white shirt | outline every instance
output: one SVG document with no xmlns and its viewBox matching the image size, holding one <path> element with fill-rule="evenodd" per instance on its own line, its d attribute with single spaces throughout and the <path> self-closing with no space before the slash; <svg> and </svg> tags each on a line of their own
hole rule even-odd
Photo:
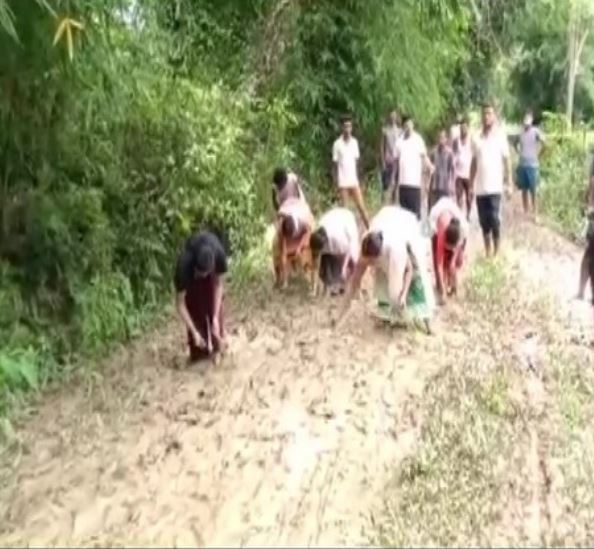
<svg viewBox="0 0 594 549">
<path fill-rule="evenodd" d="M 433 235 L 437 233 L 437 223 L 440 216 L 443 212 L 449 212 L 451 215 L 459 220 L 460 224 L 461 240 L 467 238 L 468 234 L 468 224 L 466 219 L 461 210 L 455 201 L 449 197 L 441 197 L 431 209 L 429 215 L 429 226 Z"/>
<path fill-rule="evenodd" d="M 415 241 L 420 235 L 420 226 L 415 214 L 398 206 L 383 206 L 370 222 L 369 232 L 381 232 L 383 237 L 382 250 L 378 261 L 375 267 L 383 271 L 388 280 L 388 294 L 392 303 L 397 303 L 402 288 L 404 273 L 408 259 L 407 244 Z"/>
<path fill-rule="evenodd" d="M 422 179 L 422 168 L 423 166 L 422 159 L 427 153 L 425 144 L 422 138 L 418 133 L 413 131 L 407 139 L 403 134 L 397 142 L 396 147 L 397 153 L 399 160 L 399 184 L 414 187 L 421 187 Z"/>
<path fill-rule="evenodd" d="M 473 141 L 473 156 L 476 157 L 476 172 L 475 191 L 477 196 L 495 194 L 501 194 L 503 191 L 504 175 L 504 159 L 509 158 L 509 148 L 506 136 L 504 130 L 494 126 L 486 136 L 482 132 L 476 136 Z"/>
<path fill-rule="evenodd" d="M 321 253 L 327 253 L 331 255 L 348 255 L 355 262 L 359 261 L 360 249 L 359 233 L 355 216 L 348 208 L 337 207 L 330 210 L 323 215 L 319 222 L 319 226 L 324 229 L 328 238 L 328 247 Z"/>
<path fill-rule="evenodd" d="M 456 149 L 454 153 L 454 160 L 455 174 L 457 178 L 466 179 L 470 179 L 470 172 L 472 157 L 472 142 L 470 136 L 467 135 L 465 143 L 463 143 L 461 137 L 456 141 Z"/>
<path fill-rule="evenodd" d="M 333 162 L 337 164 L 338 180 L 338 188 L 351 188 L 359 186 L 357 171 L 357 161 L 360 155 L 358 143 L 352 135 L 347 142 L 341 135 L 334 143 L 333 148 Z"/>
</svg>

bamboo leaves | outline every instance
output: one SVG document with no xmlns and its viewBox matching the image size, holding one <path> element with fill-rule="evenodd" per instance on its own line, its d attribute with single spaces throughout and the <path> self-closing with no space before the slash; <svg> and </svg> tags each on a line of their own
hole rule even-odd
<svg viewBox="0 0 594 549">
<path fill-rule="evenodd" d="M 84 30 L 83 24 L 69 17 L 65 17 L 59 22 L 53 41 L 54 48 L 62 39 L 65 36 L 67 50 L 70 61 L 72 61 L 74 55 L 73 36 L 75 32 Z"/>
</svg>

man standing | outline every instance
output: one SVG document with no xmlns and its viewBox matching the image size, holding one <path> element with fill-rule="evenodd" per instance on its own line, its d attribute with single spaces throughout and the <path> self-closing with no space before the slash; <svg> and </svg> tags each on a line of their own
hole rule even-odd
<svg viewBox="0 0 594 549">
<path fill-rule="evenodd" d="M 594 158 L 590 168 L 588 185 L 586 195 L 586 207 L 587 225 L 585 237 L 586 237 L 586 247 L 584 251 L 580 268 L 580 277 L 577 298 L 584 299 L 587 284 L 590 279 L 592 291 L 592 302 L 594 306 Z"/>
<path fill-rule="evenodd" d="M 403 135 L 398 141 L 396 147 L 396 152 L 398 160 L 399 201 L 401 206 L 405 209 L 415 214 L 419 220 L 421 216 L 421 190 L 423 170 L 424 164 L 431 172 L 434 168 L 428 158 L 425 144 L 422 138 L 414 129 L 414 125 L 410 116 L 403 117 L 404 130 Z"/>
<path fill-rule="evenodd" d="M 382 134 L 380 154 L 382 171 L 382 183 L 383 199 L 385 203 L 389 196 L 392 202 L 395 200 L 396 194 L 397 169 L 398 165 L 396 161 L 396 144 L 401 134 L 401 129 L 399 125 L 398 115 L 395 110 L 390 113 L 388 123 L 382 130 Z"/>
<path fill-rule="evenodd" d="M 496 123 L 496 117 L 494 107 L 488 103 L 483 106 L 482 113 L 482 130 L 473 142 L 473 153 L 471 165 L 470 183 L 471 187 L 476 190 L 477 209 L 487 257 L 498 253 L 500 241 L 500 233 L 501 221 L 500 217 L 501 201 L 505 180 L 509 192 L 511 188 L 511 172 L 508 143 L 505 133 Z"/>
<path fill-rule="evenodd" d="M 463 118 L 460 125 L 460 137 L 453 142 L 453 146 L 455 173 L 455 186 L 457 203 L 461 210 L 466 202 L 466 210 L 467 219 L 470 220 L 473 198 L 473 191 L 470 185 L 470 171 L 472 156 L 472 148 L 467 118 Z"/>
<path fill-rule="evenodd" d="M 333 172 L 334 180 L 338 187 L 342 204 L 345 208 L 347 205 L 347 199 L 350 197 L 354 202 L 366 228 L 369 222 L 368 217 L 359 183 L 358 170 L 358 162 L 360 155 L 359 147 L 357 141 L 352 135 L 352 119 L 349 117 L 344 117 L 342 123 L 342 135 L 334 142 L 333 149 Z"/>
<path fill-rule="evenodd" d="M 523 129 L 518 142 L 518 152 L 520 156 L 519 164 L 517 168 L 517 187 L 521 191 L 524 213 L 526 214 L 531 211 L 534 216 L 536 213 L 536 205 L 535 196 L 538 183 L 539 173 L 539 158 L 540 148 L 544 141 L 541 133 L 538 128 L 533 125 L 533 115 L 529 110 L 524 117 L 523 125 Z"/>
<path fill-rule="evenodd" d="M 454 161 L 453 154 L 448 144 L 448 138 L 446 130 L 442 129 L 438 135 L 438 143 L 434 150 L 430 153 L 430 159 L 434 167 L 434 170 L 430 180 L 428 210 L 428 213 L 436 203 L 443 197 L 449 197 L 452 193 L 452 187 L 454 175 Z"/>
</svg>

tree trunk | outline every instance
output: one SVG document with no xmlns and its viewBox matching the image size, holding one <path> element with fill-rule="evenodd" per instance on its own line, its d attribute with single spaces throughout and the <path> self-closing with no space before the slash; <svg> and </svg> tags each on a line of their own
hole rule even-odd
<svg viewBox="0 0 594 549">
<path fill-rule="evenodd" d="M 567 90 L 566 88 L 566 120 L 568 128 L 571 131 L 572 123 L 576 73 L 576 31 L 575 12 L 572 6 L 570 8 L 568 27 L 568 49 L 567 53 L 568 61 Z"/>
<path fill-rule="evenodd" d="M 589 34 L 589 20 L 581 13 L 578 14 L 578 10 L 576 4 L 572 2 L 570 9 L 568 27 L 568 71 L 566 97 L 566 114 L 568 129 L 571 130 L 572 126 L 574 104 L 575 90 L 576 84 L 582 53 Z"/>
</svg>

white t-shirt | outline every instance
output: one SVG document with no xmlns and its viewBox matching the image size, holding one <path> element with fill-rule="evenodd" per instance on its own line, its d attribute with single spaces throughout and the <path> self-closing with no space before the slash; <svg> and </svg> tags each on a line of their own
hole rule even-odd
<svg viewBox="0 0 594 549">
<path fill-rule="evenodd" d="M 402 135 L 396 145 L 397 154 L 399 159 L 399 183 L 405 186 L 420 187 L 422 182 L 422 157 L 427 154 L 426 146 L 421 136 L 416 132 L 412 132 L 407 139 Z"/>
<path fill-rule="evenodd" d="M 358 261 L 360 253 L 360 248 L 359 233 L 355 216 L 348 208 L 337 207 L 330 210 L 323 215 L 319 222 L 319 226 L 324 229 L 328 237 L 328 247 L 321 252 L 333 255 L 349 255 L 354 262 Z"/>
<path fill-rule="evenodd" d="M 408 257 L 407 252 L 407 244 L 414 242 L 420 237 L 420 225 L 414 214 L 398 206 L 383 206 L 370 221 L 369 232 L 381 231 L 383 238 L 382 251 L 375 268 L 382 270 L 388 280 L 388 293 L 391 301 L 396 304 L 402 288 L 404 272 L 406 267 Z"/>
<path fill-rule="evenodd" d="M 347 141 L 341 136 L 334 142 L 333 149 L 333 162 L 337 164 L 338 178 L 338 184 L 339 188 L 351 188 L 359 186 L 357 171 L 357 161 L 360 155 L 358 143 L 356 139 L 352 137 Z"/>
<path fill-rule="evenodd" d="M 470 179 L 470 172 L 472 157 L 472 142 L 470 136 L 467 136 L 464 143 L 461 138 L 458 138 L 455 144 L 454 160 L 455 174 L 457 178 L 466 179 Z"/>
<path fill-rule="evenodd" d="M 495 194 L 501 194 L 503 191 L 504 177 L 504 159 L 509 158 L 509 147 L 505 133 L 501 128 L 493 127 L 489 133 L 485 136 L 482 132 L 473 138 L 473 154 L 476 158 L 477 174 L 476 172 L 475 191 L 477 196 Z"/>
</svg>

